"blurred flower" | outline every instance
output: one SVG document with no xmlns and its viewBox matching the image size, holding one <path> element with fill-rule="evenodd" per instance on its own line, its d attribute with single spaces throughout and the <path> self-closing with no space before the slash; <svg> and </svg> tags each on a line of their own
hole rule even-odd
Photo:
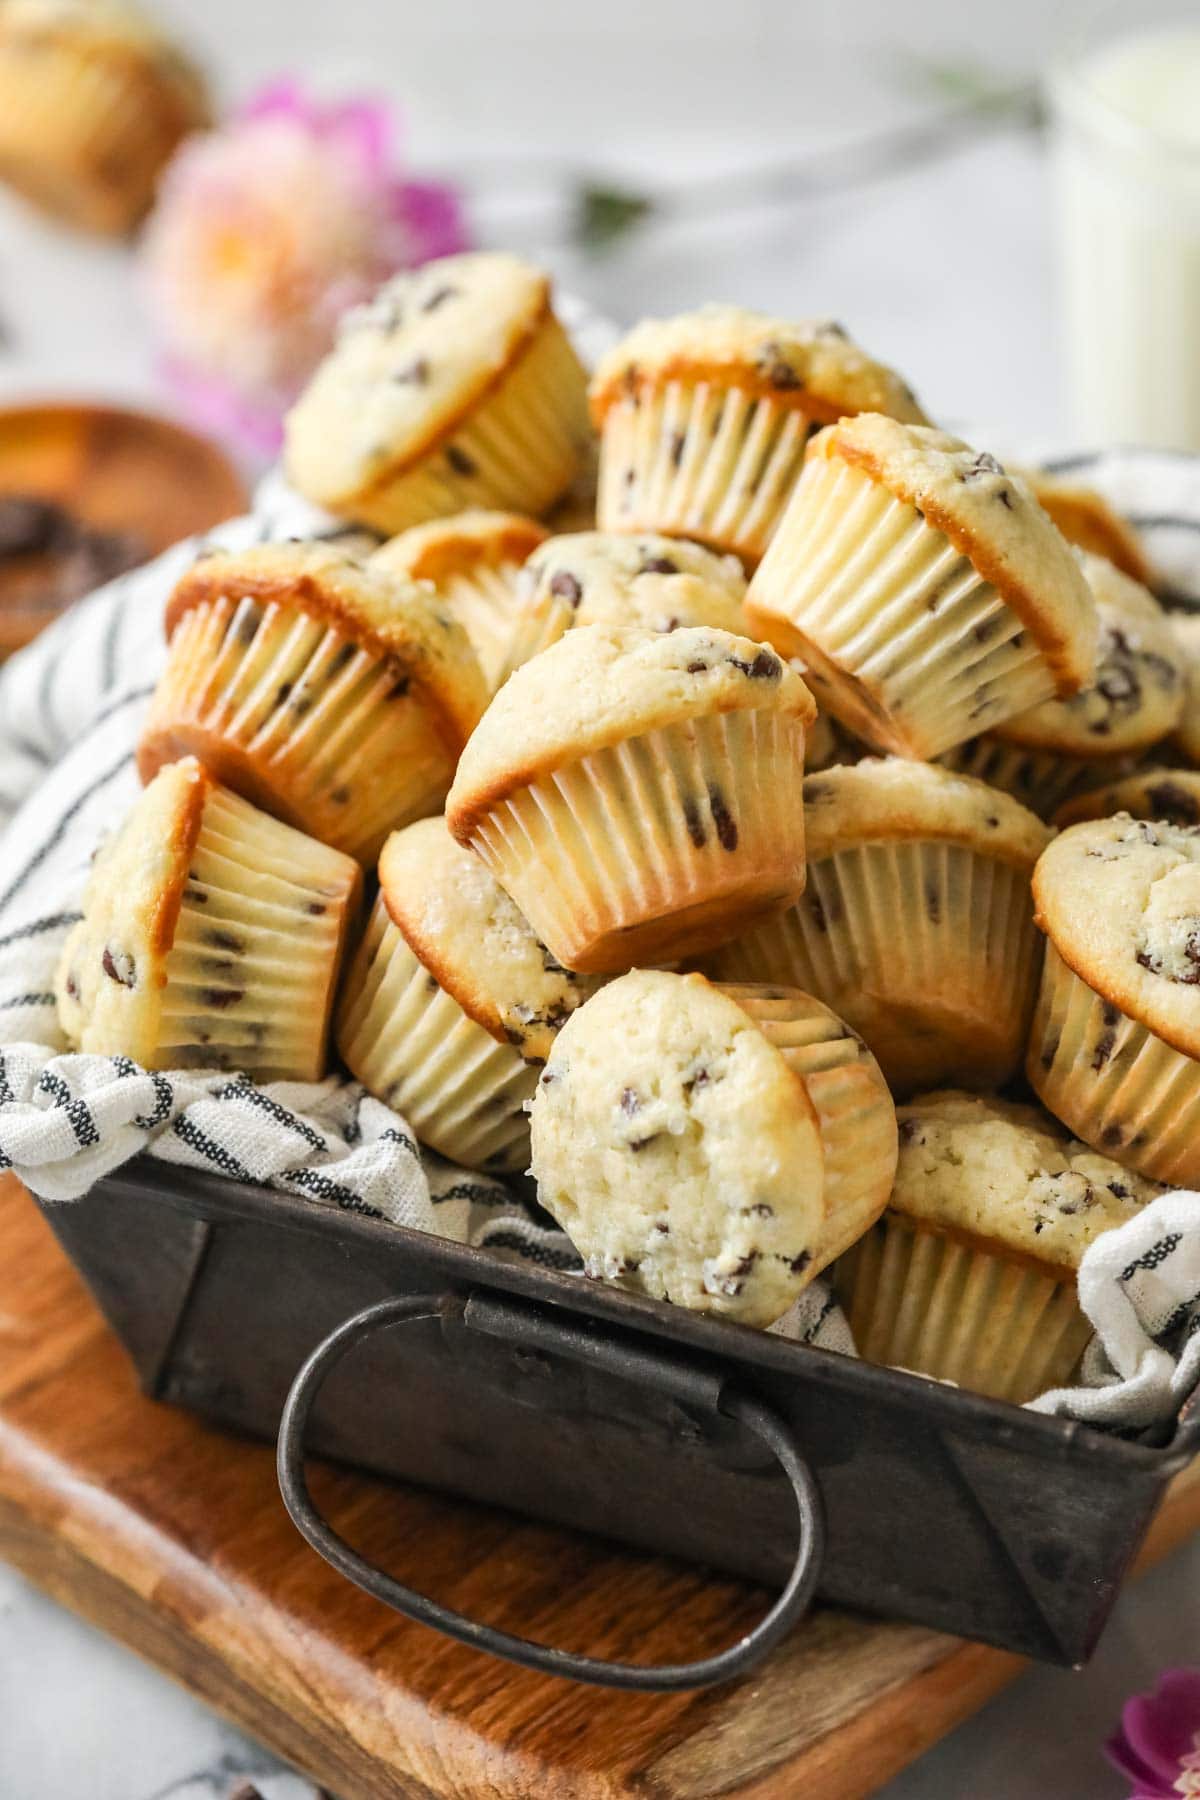
<svg viewBox="0 0 1200 1800">
<path fill-rule="evenodd" d="M 321 108 L 293 81 L 281 81 L 262 91 L 223 128 L 191 138 L 176 154 L 165 175 L 141 246 L 150 301 L 165 347 L 165 368 L 193 419 L 262 452 L 278 445 L 282 414 L 332 343 L 336 320 L 346 308 L 363 300 L 392 272 L 464 248 L 467 238 L 459 197 L 449 186 L 403 179 L 394 170 L 392 116 L 384 104 L 362 100 Z"/>
<path fill-rule="evenodd" d="M 1180 1668 L 1164 1671 L 1153 1693 L 1134 1696 L 1123 1707 L 1120 1729 L 1104 1746 L 1110 1761 L 1134 1784 L 1130 1800 L 1179 1800 L 1179 1796 L 1200 1798 L 1200 1668 Z"/>
</svg>

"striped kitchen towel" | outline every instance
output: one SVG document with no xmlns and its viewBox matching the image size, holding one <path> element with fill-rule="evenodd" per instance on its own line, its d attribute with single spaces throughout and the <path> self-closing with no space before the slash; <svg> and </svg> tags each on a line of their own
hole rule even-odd
<svg viewBox="0 0 1200 1800">
<path fill-rule="evenodd" d="M 224 1074 L 149 1074 L 127 1060 L 69 1053 L 59 1028 L 51 989 L 63 938 L 77 916 L 90 856 L 139 791 L 133 757 L 141 720 L 164 656 L 162 614 L 170 587 L 200 546 L 194 541 L 96 592 L 0 671 L 0 1169 L 14 1169 L 35 1192 L 62 1203 L 81 1197 L 98 1177 L 143 1149 L 158 1158 L 255 1182 L 569 1271 L 580 1267 L 572 1245 L 523 1194 L 494 1180 L 453 1167 L 420 1149 L 404 1120 L 348 1080 L 257 1087 Z M 1164 1436 L 1200 1375 L 1200 1195 L 1168 1194 L 1092 1247 L 1081 1270 L 1079 1295 L 1099 1334 L 1085 1370 L 1087 1386 L 1045 1395 L 1034 1405 L 1128 1433 Z M 1174 595 L 1200 604 L 1200 463 L 1138 451 L 1073 462 L 1071 468 L 1131 513 Z M 275 475 L 260 488 L 252 514 L 221 528 L 207 540 L 231 547 L 345 530 L 303 502 Z M 825 1284 L 817 1282 L 777 1330 L 827 1349 L 852 1351 L 848 1329 Z"/>
</svg>

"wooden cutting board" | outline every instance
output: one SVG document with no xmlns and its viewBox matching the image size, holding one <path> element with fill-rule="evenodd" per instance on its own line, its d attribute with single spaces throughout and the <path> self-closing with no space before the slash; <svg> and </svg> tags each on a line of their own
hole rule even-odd
<svg viewBox="0 0 1200 1800">
<path fill-rule="evenodd" d="M 860 1800 L 956 1725 L 1020 1671 L 1020 1659 L 923 1630 L 819 1608 L 748 1683 L 700 1695 L 642 1696 L 587 1689 L 509 1668 L 404 1621 L 341 1580 L 295 1534 L 277 1494 L 271 1449 L 235 1439 L 140 1396 L 124 1358 L 30 1200 L 10 1177 L 0 1181 L 0 1555 L 50 1594 L 148 1658 L 344 1800 L 468 1795 L 497 1800 L 604 1800 L 717 1796 Z M 763 1595 L 747 1587 L 420 1492 L 329 1469 L 314 1473 L 314 1492 L 341 1530 L 400 1576 L 459 1607 L 521 1632 L 609 1656 L 681 1660 L 727 1641 L 762 1609 Z M 1200 1524 L 1200 1480 L 1183 1481 L 1160 1514 L 1146 1557 L 1160 1557 Z"/>
</svg>

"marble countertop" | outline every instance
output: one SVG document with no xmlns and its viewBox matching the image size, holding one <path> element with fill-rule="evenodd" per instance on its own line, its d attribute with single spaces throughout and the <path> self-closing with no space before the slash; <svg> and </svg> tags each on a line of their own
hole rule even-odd
<svg viewBox="0 0 1200 1800">
<path fill-rule="evenodd" d="M 911 377 L 933 415 L 992 421 L 1005 442 L 1066 436 L 1057 373 L 1045 168 L 1034 143 L 1003 135 L 838 202 L 814 201 L 717 228 L 650 236 L 607 263 L 556 252 L 558 274 L 603 309 L 625 319 L 716 295 L 790 313 L 823 312 L 846 319 L 856 336 Z M 12 1573 L 0 1569 L 0 1800 L 225 1800 L 248 1777 L 268 1800 L 297 1800 L 313 1792 L 185 1693 L 38 1594 Z M 1082 1674 L 1035 1670 L 885 1790 L 887 1800 L 942 1800 L 959 1795 L 998 1800 L 1117 1800 L 1126 1789 L 1102 1764 L 1098 1750 L 1128 1692 L 1150 1685 L 1165 1664 L 1200 1660 L 1200 1547 L 1197 1542 L 1125 1595 L 1094 1664 Z M 161 404 L 127 257 L 35 228 L 15 206 L 0 198 L 0 311 L 7 333 L 0 354 L 0 395 L 69 391 Z M 930 230 L 936 221 L 953 221 L 953 232 Z"/>
</svg>

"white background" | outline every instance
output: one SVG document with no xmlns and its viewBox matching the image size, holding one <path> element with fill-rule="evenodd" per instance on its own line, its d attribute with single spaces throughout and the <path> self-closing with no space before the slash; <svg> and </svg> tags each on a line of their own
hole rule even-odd
<svg viewBox="0 0 1200 1800">
<path fill-rule="evenodd" d="M 1050 191 L 1040 146 L 1013 132 L 849 192 L 646 234 L 621 255 L 594 262 L 564 247 L 556 222 L 568 164 L 624 180 L 669 182 L 849 140 L 921 116 L 931 104 L 920 63 L 970 60 L 1017 82 L 1037 73 L 1095 8 L 1017 0 L 997 6 L 876 0 L 607 0 L 586 9 L 570 1 L 388 0 L 164 0 L 160 8 L 204 56 L 231 100 L 279 72 L 303 72 L 326 94 L 367 87 L 402 101 L 414 165 L 474 169 L 484 187 L 475 212 L 483 230 L 548 258 L 563 279 L 620 320 L 722 297 L 792 314 L 830 313 L 911 379 L 933 416 L 985 422 L 1001 444 L 1068 438 L 1056 345 Z M 145 1800 L 239 1746 L 202 1708 L 0 1572 L 0 1800 Z M 1124 1601 L 1097 1661 L 1085 1676 L 1033 1673 L 888 1790 L 888 1800 L 1113 1800 L 1125 1791 L 1097 1757 L 1123 1698 L 1169 1662 L 1200 1661 L 1199 1549 L 1180 1558 Z M 0 310 L 12 337 L 0 354 L 0 390 L 154 396 L 153 367 L 128 258 L 33 228 L 19 210 L 0 201 Z M 1146 15 L 1132 3 L 1107 10 L 1130 22 Z"/>
</svg>

